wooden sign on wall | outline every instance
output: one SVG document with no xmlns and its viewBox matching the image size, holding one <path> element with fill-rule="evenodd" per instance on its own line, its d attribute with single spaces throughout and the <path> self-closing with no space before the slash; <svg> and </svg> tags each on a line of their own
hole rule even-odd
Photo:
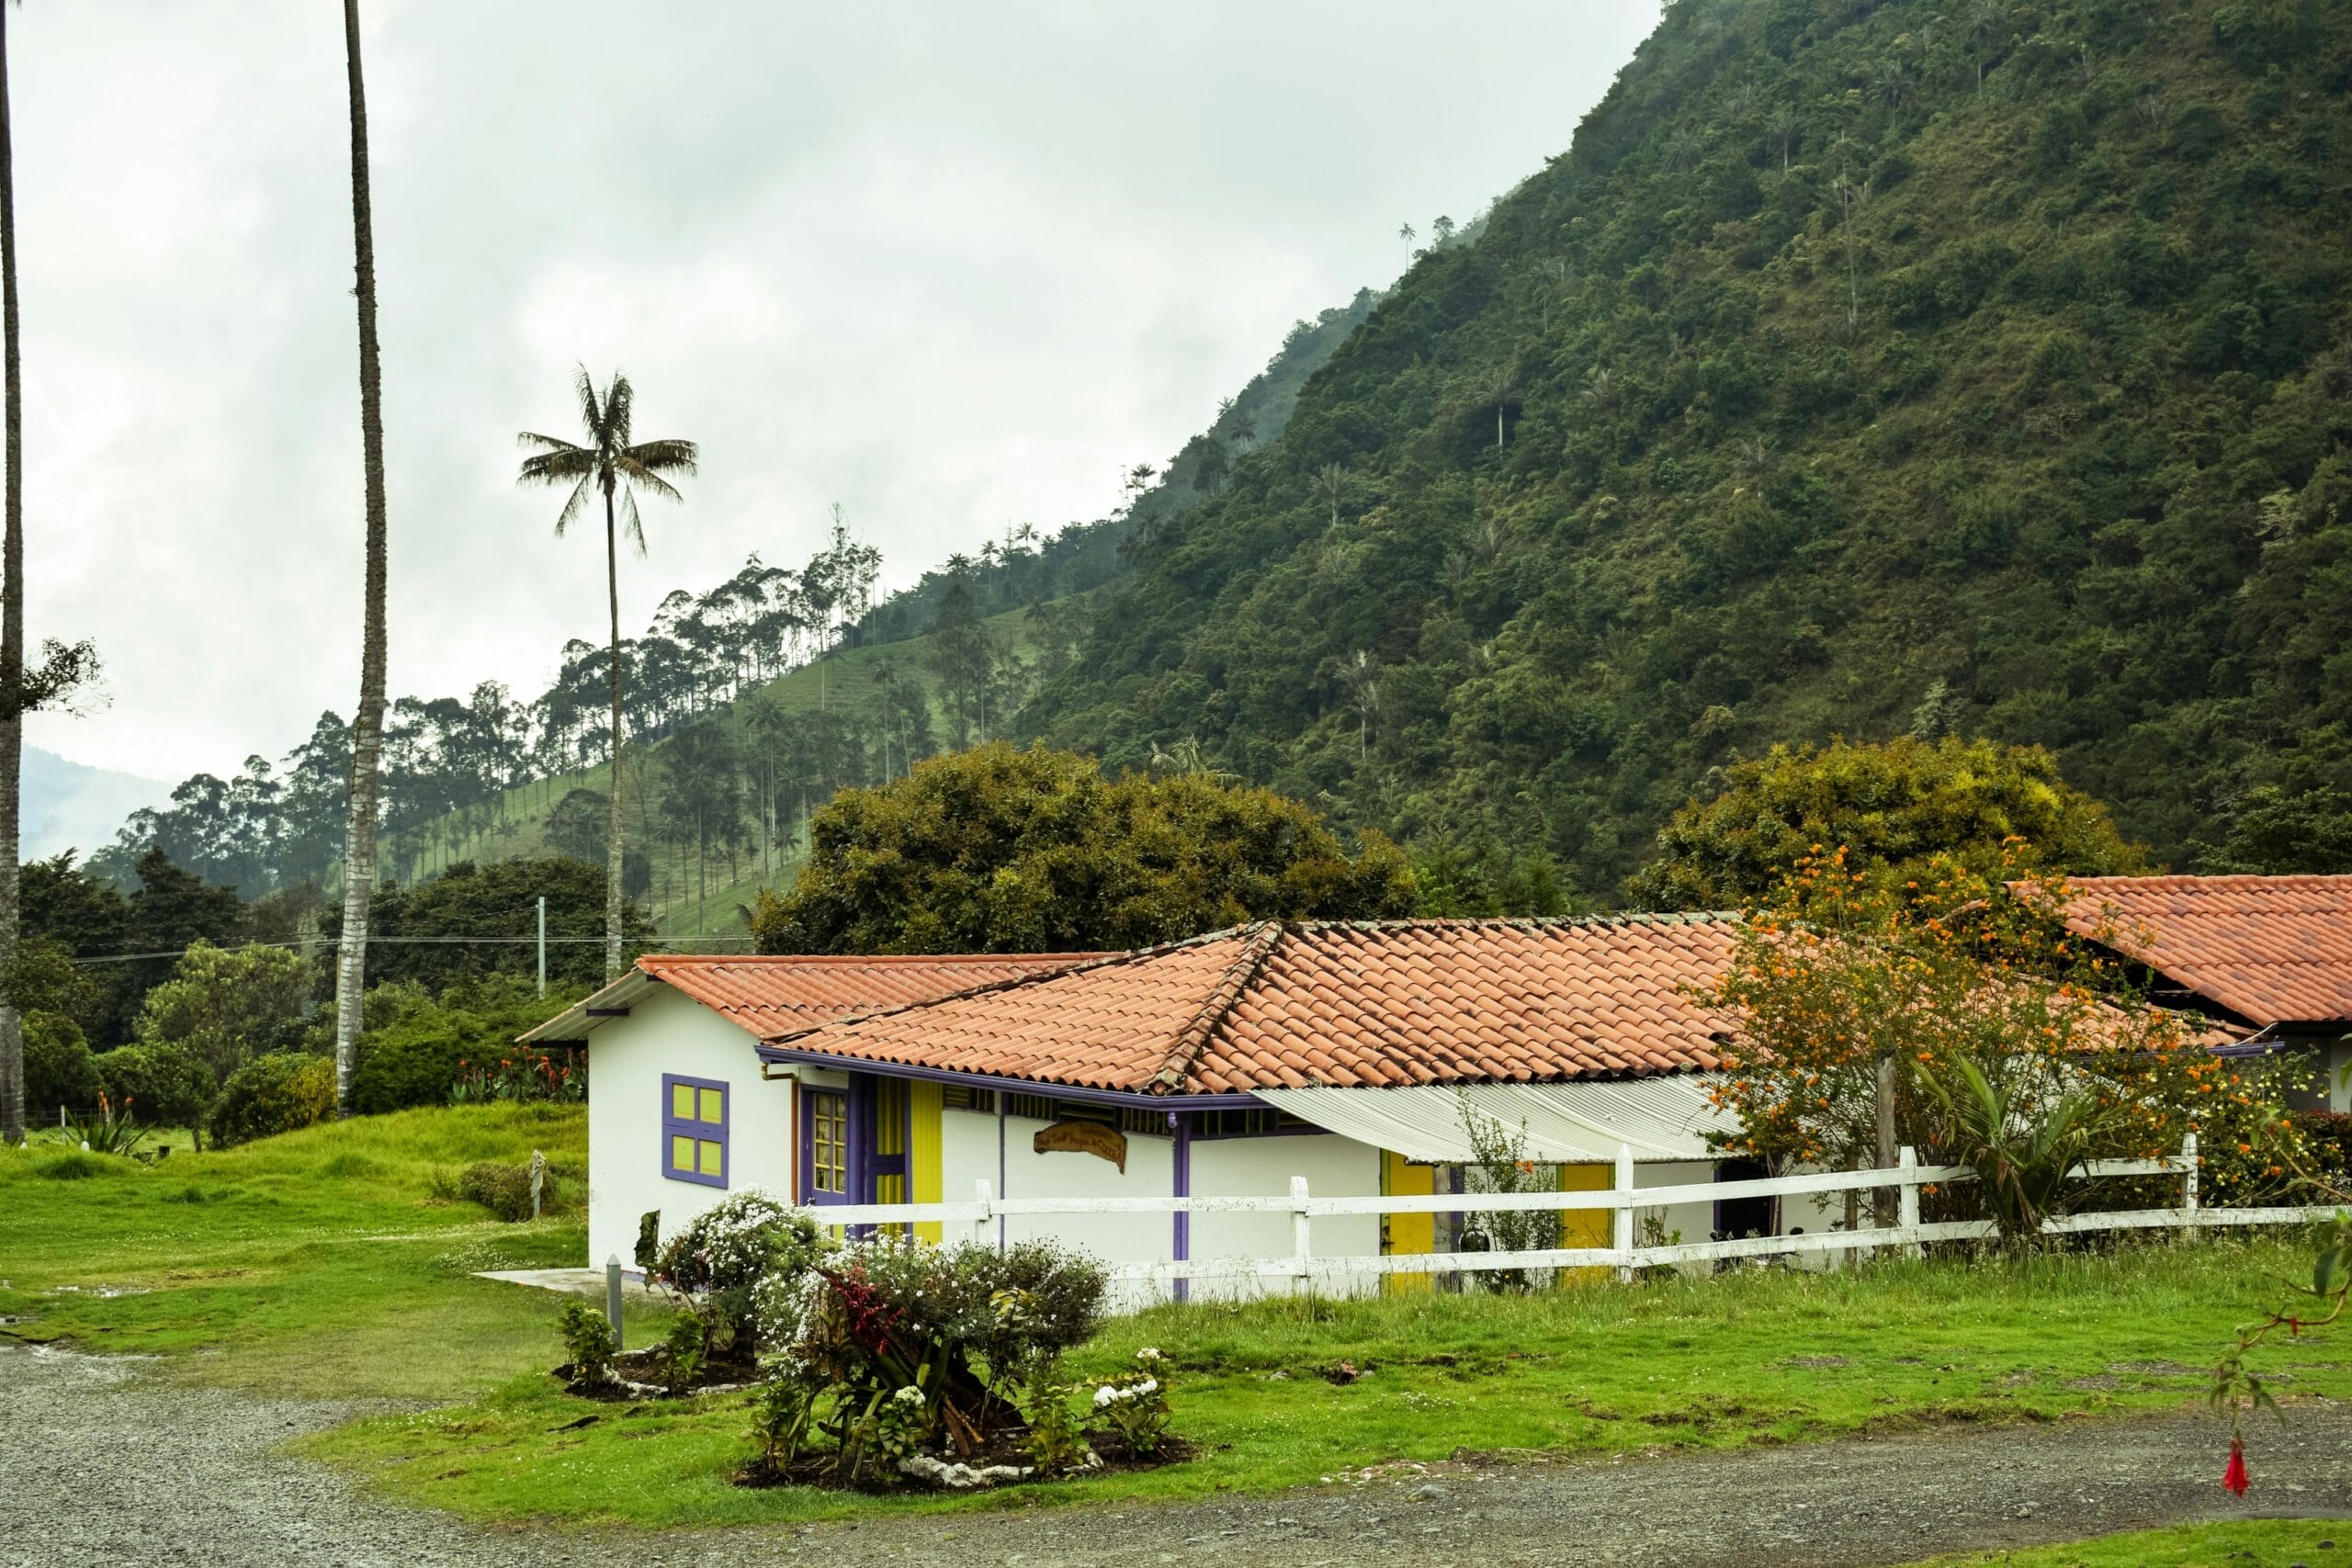
<svg viewBox="0 0 2352 1568">
<path fill-rule="evenodd" d="M 1065 1121 L 1056 1122 L 1038 1131 L 1033 1140 L 1033 1149 L 1038 1153 L 1062 1151 L 1090 1154 L 1114 1164 L 1124 1175 L 1128 1144 L 1125 1135 L 1114 1127 L 1098 1122 Z"/>
</svg>

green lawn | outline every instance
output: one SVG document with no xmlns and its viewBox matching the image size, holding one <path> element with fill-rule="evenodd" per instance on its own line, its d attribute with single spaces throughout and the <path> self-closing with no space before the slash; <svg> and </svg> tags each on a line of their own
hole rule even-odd
<svg viewBox="0 0 2352 1568">
<path fill-rule="evenodd" d="M 525 1158 L 537 1146 L 560 1166 L 583 1161 L 584 1123 L 579 1109 L 492 1107 L 404 1112 L 147 1167 L 49 1152 L 0 1154 L 0 1313 L 29 1315 L 13 1334 L 166 1356 L 166 1375 L 284 1392 L 396 1400 L 411 1405 L 305 1439 L 307 1452 L 364 1472 L 392 1495 L 486 1518 L 717 1524 L 826 1517 L 877 1508 L 952 1509 L 1280 1488 L 1390 1460 L 1444 1460 L 1459 1449 L 1598 1454 L 1798 1440 L 1869 1429 L 2149 1412 L 2193 1404 L 2227 1332 L 2305 1265 L 2290 1241 L 2203 1243 L 2014 1262 L 1884 1264 L 1853 1274 L 1764 1273 L 1501 1298 L 1438 1295 L 1169 1307 L 1114 1323 L 1075 1359 L 1078 1372 L 1107 1372 L 1149 1343 L 1171 1359 L 1179 1430 L 1203 1447 L 1196 1460 L 1160 1471 L 953 1499 L 861 1500 L 802 1490 L 741 1492 L 726 1476 L 748 1454 L 743 1395 L 615 1405 L 570 1397 L 544 1371 L 558 1359 L 552 1295 L 470 1278 L 474 1269 L 573 1264 L 584 1248 L 576 1219 L 507 1226 L 439 1193 L 469 1160 Z M 2332 1348 L 2305 1340 L 2278 1352 L 2294 1393 L 2352 1396 Z M 629 1330 L 636 1344 L 658 1325 L 651 1312 Z M 1366 1375 L 1333 1381 L 1343 1360 Z"/>
<path fill-rule="evenodd" d="M 2121 1534 L 2091 1540 L 2018 1551 L 1939 1557 L 1914 1568 L 2292 1568 L 2299 1563 L 2316 1568 L 2352 1563 L 2352 1520 L 2244 1520 Z"/>
</svg>

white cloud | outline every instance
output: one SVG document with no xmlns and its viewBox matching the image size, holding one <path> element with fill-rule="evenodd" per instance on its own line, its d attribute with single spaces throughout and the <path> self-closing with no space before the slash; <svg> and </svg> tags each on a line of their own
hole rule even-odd
<svg viewBox="0 0 2352 1568">
<path fill-rule="evenodd" d="M 750 553 L 797 565 L 839 499 L 900 581 L 1020 519 L 1049 527 L 1107 509 L 1127 464 L 1169 454 L 1272 352 L 1289 322 L 1394 275 L 1398 220 L 1467 214 L 1555 152 L 1656 15 L 1656 4 L 1241 4 L 829 6 L 718 1 L 651 12 L 609 0 L 503 0 L 496 6 L 366 0 L 393 550 L 393 691 L 453 692 L 486 677 L 533 690 L 565 637 L 600 627 L 602 550 L 547 536 L 559 498 L 513 488 L 515 429 L 567 430 L 571 366 L 627 368 L 639 387 L 640 434 L 695 436 L 707 458 L 684 508 L 649 511 L 652 557 L 625 569 L 623 618 L 633 630 L 669 588 L 711 584 Z M 331 8 L 288 0 L 120 0 L 105 7 L 39 6 L 11 16 L 27 342 L 29 583 L 34 634 L 95 637 L 108 662 L 113 705 L 91 719 L 37 718 L 36 739 L 75 759 L 165 778 L 284 751 L 356 690 L 360 499 L 341 26 Z"/>
</svg>

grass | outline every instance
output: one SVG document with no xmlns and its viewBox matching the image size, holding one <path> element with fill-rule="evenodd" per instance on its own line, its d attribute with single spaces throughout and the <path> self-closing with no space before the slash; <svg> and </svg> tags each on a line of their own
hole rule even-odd
<svg viewBox="0 0 2352 1568">
<path fill-rule="evenodd" d="M 439 1195 L 467 1163 L 526 1159 L 538 1147 L 557 1165 L 585 1165 L 585 1116 L 582 1108 L 491 1106 L 364 1118 L 199 1156 L 180 1145 L 153 1165 L 41 1145 L 0 1153 L 0 1203 L 7 1215 L 6 1250 L 0 1254 L 0 1314 L 28 1318 L 7 1331 L 24 1340 L 64 1340 L 91 1349 L 164 1355 L 166 1376 L 311 1396 L 433 1400 L 473 1396 L 519 1368 L 547 1359 L 557 1297 L 469 1277 L 475 1269 L 577 1264 L 586 1248 L 577 1216 L 504 1225 L 477 1205 Z"/>
<path fill-rule="evenodd" d="M 57 1149 L 0 1153 L 0 1212 L 8 1214 L 0 1311 L 30 1318 L 6 1332 L 97 1349 L 160 1354 L 164 1376 L 299 1394 L 392 1401 L 402 1406 L 302 1439 L 303 1451 L 362 1472 L 392 1495 L 482 1518 L 675 1526 L 785 1521 L 884 1510 L 941 1511 L 1282 1489 L 1399 1460 L 1430 1461 L 1473 1453 L 1574 1457 L 1793 1441 L 1879 1429 L 2123 1415 L 2193 1405 L 2227 1331 L 2305 1266 L 2290 1238 L 1991 1262 L 1886 1263 L 1852 1274 L 1763 1273 L 1504 1298 L 1431 1295 L 1169 1306 L 1113 1323 L 1072 1361 L 1078 1375 L 1106 1374 L 1151 1344 L 1170 1357 L 1180 1432 L 1203 1446 L 1197 1459 L 1165 1469 L 962 1498 L 860 1499 L 796 1488 L 747 1493 L 726 1479 L 748 1453 L 744 1395 L 617 1404 L 576 1400 L 553 1382 L 555 1295 L 471 1278 L 477 1269 L 576 1264 L 585 1248 L 576 1216 L 509 1226 L 443 1194 L 465 1163 L 545 1152 L 560 1167 L 584 1159 L 584 1117 L 578 1108 L 492 1106 L 401 1112 L 147 1166 Z M 2278 1356 L 2294 1393 L 2352 1396 L 2331 1348 L 2304 1341 Z M 660 1313 L 646 1308 L 629 1326 L 634 1344 L 659 1329 Z"/>
<path fill-rule="evenodd" d="M 2120 1534 L 2080 1542 L 2009 1552 L 1978 1553 L 1939 1557 L 1914 1568 L 2290 1568 L 2301 1563 L 2312 1568 L 2352 1562 L 2352 1520 L 2238 1520 Z"/>
</svg>

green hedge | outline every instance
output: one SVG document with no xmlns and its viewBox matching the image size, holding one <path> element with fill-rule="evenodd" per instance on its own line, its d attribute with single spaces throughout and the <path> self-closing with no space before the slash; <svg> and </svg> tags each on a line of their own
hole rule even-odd
<svg viewBox="0 0 2352 1568">
<path fill-rule="evenodd" d="M 303 1053 L 277 1053 L 257 1056 L 227 1077 L 207 1120 L 207 1130 L 220 1147 L 311 1126 L 332 1115 L 335 1101 L 335 1069 L 332 1057 Z"/>
</svg>

